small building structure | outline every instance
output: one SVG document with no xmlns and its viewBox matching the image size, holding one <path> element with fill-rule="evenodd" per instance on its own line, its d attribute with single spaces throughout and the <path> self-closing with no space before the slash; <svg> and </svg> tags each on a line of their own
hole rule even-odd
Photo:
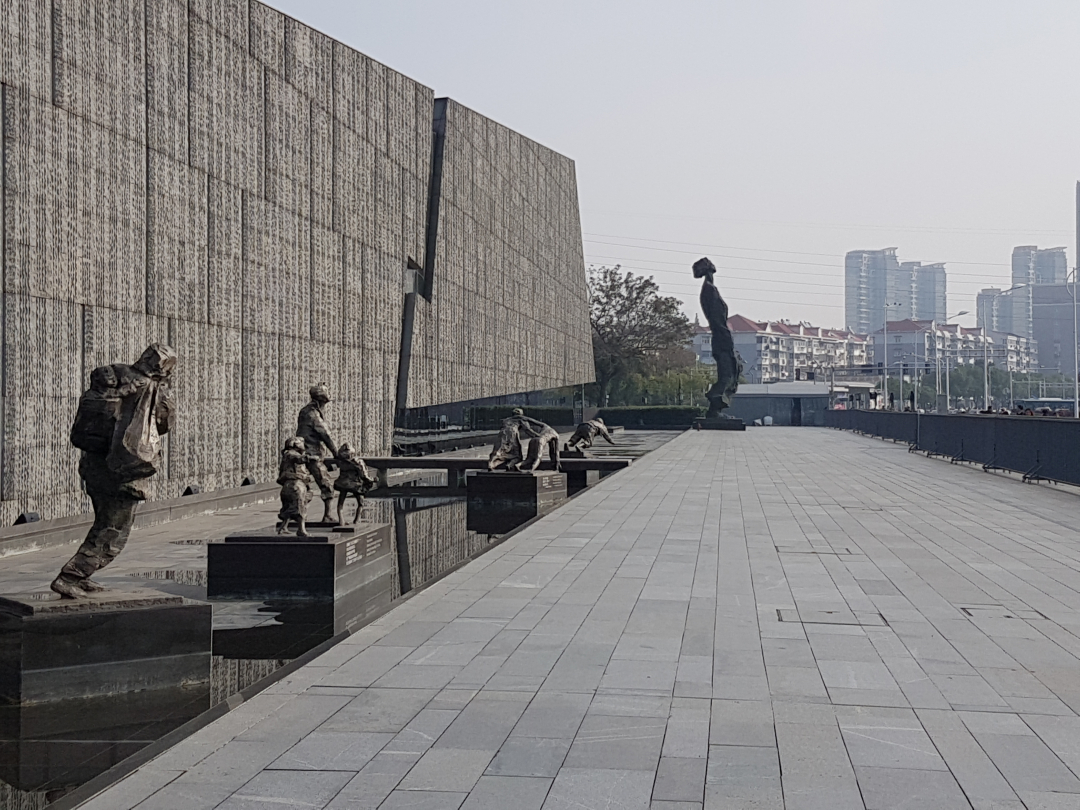
<svg viewBox="0 0 1080 810">
<path fill-rule="evenodd" d="M 780 382 L 765 384 L 746 383 L 740 385 L 726 414 L 741 419 L 749 425 L 753 425 L 755 421 L 770 417 L 774 426 L 824 426 L 824 412 L 829 409 L 831 398 L 839 395 L 847 399 L 848 387 L 836 387 L 831 389 L 828 383 L 816 381 L 800 381 L 796 382 Z"/>
</svg>

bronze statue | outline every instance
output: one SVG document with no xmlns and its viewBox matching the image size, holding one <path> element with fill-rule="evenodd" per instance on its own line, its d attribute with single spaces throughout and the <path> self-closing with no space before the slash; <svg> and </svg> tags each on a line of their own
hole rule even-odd
<svg viewBox="0 0 1080 810">
<path fill-rule="evenodd" d="M 358 523 L 361 514 L 366 493 L 375 487 L 377 482 L 362 458 L 354 456 L 351 445 L 345 441 L 338 449 L 335 460 L 340 473 L 332 486 L 340 493 L 337 508 L 339 518 L 344 523 L 343 510 L 348 495 L 352 495 L 356 501 L 356 510 L 352 524 Z"/>
<path fill-rule="evenodd" d="M 730 407 L 732 398 L 738 387 L 739 378 L 743 370 L 743 364 L 735 349 L 732 334 L 727 324 L 728 307 L 712 280 L 717 269 L 708 258 L 703 258 L 692 264 L 694 278 L 704 278 L 700 296 L 700 304 L 712 331 L 712 355 L 717 365 L 717 381 L 706 394 L 710 404 L 706 419 L 721 418 L 723 409 Z"/>
<path fill-rule="evenodd" d="M 335 522 L 331 515 L 331 508 L 334 491 L 327 467 L 323 460 L 324 455 L 323 448 L 324 444 L 331 455 L 337 456 L 337 449 L 328 432 L 323 412 L 324 407 L 331 401 L 325 382 L 310 386 L 309 393 L 311 400 L 299 413 L 296 434 L 304 441 L 304 451 L 310 458 L 307 465 L 314 481 L 318 485 L 324 505 L 324 512 L 322 522 Z"/>
<path fill-rule="evenodd" d="M 603 420 L 597 418 L 582 423 L 578 425 L 566 446 L 566 450 L 574 450 L 580 444 L 582 449 L 592 448 L 595 436 L 601 436 L 610 444 L 615 445 Z"/>
<path fill-rule="evenodd" d="M 488 466 L 489 472 L 500 468 L 512 471 L 516 471 L 523 459 L 523 455 L 521 451 L 520 437 L 521 423 L 515 415 L 503 420 L 500 432 L 489 455 Z M 521 409 L 515 409 L 514 414 L 522 414 Z"/>
<path fill-rule="evenodd" d="M 283 448 L 279 464 L 279 476 L 276 482 L 282 487 L 280 492 L 281 508 L 278 515 L 279 521 L 277 533 L 284 534 L 290 521 L 295 521 L 297 528 L 296 534 L 301 537 L 308 536 L 305 525 L 307 505 L 310 499 L 309 485 L 313 478 L 309 468 L 314 460 L 321 461 L 321 457 L 311 455 L 305 452 L 305 440 L 297 435 L 287 440 Z"/>
<path fill-rule="evenodd" d="M 531 472 L 536 470 L 540 463 L 541 451 L 546 447 L 551 461 L 555 470 L 560 472 L 561 468 L 559 453 L 559 437 L 557 432 L 552 428 L 544 423 L 524 417 L 530 424 L 523 425 L 522 430 L 531 436 L 527 453 L 525 460 L 519 466 L 519 470 Z"/>
<path fill-rule="evenodd" d="M 79 550 L 62 568 L 50 587 L 64 598 L 79 598 L 106 588 L 89 578 L 111 562 L 123 550 L 129 536 L 137 503 L 146 499 L 145 482 L 159 471 L 161 459 L 161 436 L 172 428 L 175 415 L 169 380 L 177 361 L 175 351 L 163 344 L 155 343 L 150 345 L 133 365 L 115 364 L 97 368 L 90 374 L 90 388 L 81 396 L 71 435 L 71 442 L 82 451 L 79 472 L 94 509 L 94 522 Z"/>
<path fill-rule="evenodd" d="M 514 408 L 511 416 L 503 420 L 501 430 L 489 457 L 488 470 L 495 470 L 501 468 L 511 471 L 534 471 L 540 463 L 540 457 L 543 447 L 547 447 L 556 470 L 561 469 L 558 450 L 558 434 L 548 425 L 525 415 L 521 408 Z M 521 449 L 521 432 L 530 438 L 528 455 L 523 459 Z"/>
</svg>

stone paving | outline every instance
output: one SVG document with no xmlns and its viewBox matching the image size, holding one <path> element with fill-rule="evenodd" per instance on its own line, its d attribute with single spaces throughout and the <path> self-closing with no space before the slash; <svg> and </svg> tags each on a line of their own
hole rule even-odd
<svg viewBox="0 0 1080 810">
<path fill-rule="evenodd" d="M 1080 496 L 910 454 L 904 446 L 818 428 L 758 428 L 743 433 L 686 433 L 431 587 L 83 805 L 87 810 L 282 810 L 287 807 L 338 810 L 740 810 L 903 810 L 1077 810 L 1080 799 Z"/>
</svg>

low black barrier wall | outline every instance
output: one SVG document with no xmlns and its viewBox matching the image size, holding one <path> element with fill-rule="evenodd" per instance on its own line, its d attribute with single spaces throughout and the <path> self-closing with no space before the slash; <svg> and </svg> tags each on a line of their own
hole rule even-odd
<svg viewBox="0 0 1080 810">
<path fill-rule="evenodd" d="M 919 450 L 960 460 L 979 463 L 985 466 L 1019 472 L 1030 478 L 1039 478 L 1080 485 L 1080 421 L 1045 417 L 925 414 L 851 410 L 825 412 L 826 427 L 850 430 L 907 443 Z"/>
</svg>

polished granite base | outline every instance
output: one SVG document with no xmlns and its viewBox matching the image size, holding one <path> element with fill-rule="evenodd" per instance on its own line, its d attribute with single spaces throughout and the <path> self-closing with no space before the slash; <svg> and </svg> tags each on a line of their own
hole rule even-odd
<svg viewBox="0 0 1080 810">
<path fill-rule="evenodd" d="M 358 588 L 377 582 L 389 589 L 393 568 L 390 524 L 356 524 L 353 534 L 316 530 L 306 538 L 291 534 L 277 535 L 273 527 L 230 535 L 221 543 L 212 543 L 207 546 L 208 560 L 207 596 L 211 598 L 272 599 L 311 599 L 334 600 Z"/>
<path fill-rule="evenodd" d="M 209 681 L 186 686 L 144 690 L 85 698 L 0 706 L 0 780 L 26 791 L 57 790 L 81 785 L 210 708 L 210 686 Z"/>
<path fill-rule="evenodd" d="M 527 500 L 539 503 L 562 500 L 566 498 L 566 473 L 550 471 L 522 472 L 507 472 L 501 471 L 491 472 L 481 471 L 468 476 L 468 498 L 505 499 L 516 501 Z"/>
<path fill-rule="evenodd" d="M 63 600 L 52 594 L 8 594 L 0 602 L 0 703 L 23 704 L 95 697 L 133 691 L 189 686 L 209 682 L 212 607 L 208 604 L 146 589 L 111 590 L 84 600 Z"/>
<path fill-rule="evenodd" d="M 483 534 L 499 535 L 507 533 L 526 521 L 550 511 L 567 499 L 567 473 L 541 471 L 529 473 L 497 472 L 481 472 L 469 476 L 466 524 L 468 530 Z"/>
</svg>

